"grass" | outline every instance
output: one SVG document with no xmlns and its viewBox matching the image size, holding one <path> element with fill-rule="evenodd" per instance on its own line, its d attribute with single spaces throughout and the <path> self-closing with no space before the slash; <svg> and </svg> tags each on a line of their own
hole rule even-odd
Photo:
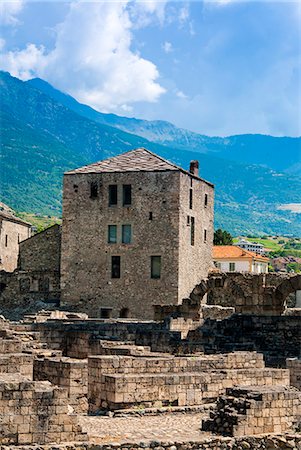
<svg viewBox="0 0 301 450">
<path fill-rule="evenodd" d="M 61 224 L 62 221 L 61 218 L 54 216 L 45 216 L 34 214 L 35 213 L 18 212 L 17 215 L 19 217 L 33 225 L 37 230 L 37 232 L 40 232 L 49 227 L 55 224 Z"/>
</svg>

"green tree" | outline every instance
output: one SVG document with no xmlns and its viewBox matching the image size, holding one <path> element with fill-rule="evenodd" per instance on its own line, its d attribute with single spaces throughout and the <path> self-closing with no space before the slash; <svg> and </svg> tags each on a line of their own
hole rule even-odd
<svg viewBox="0 0 301 450">
<path fill-rule="evenodd" d="M 232 245 L 233 243 L 233 239 L 232 235 L 228 232 L 224 230 L 220 229 L 219 229 L 214 232 L 214 245 Z"/>
</svg>

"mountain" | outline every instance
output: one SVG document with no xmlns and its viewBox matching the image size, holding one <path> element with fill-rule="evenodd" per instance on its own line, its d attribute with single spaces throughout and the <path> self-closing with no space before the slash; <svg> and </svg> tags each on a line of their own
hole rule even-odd
<svg viewBox="0 0 301 450">
<path fill-rule="evenodd" d="M 86 105 L 81 104 L 72 97 L 57 90 L 48 83 L 36 77 L 27 83 L 45 93 L 52 98 L 82 116 L 101 124 L 115 127 L 119 129 L 145 138 L 150 141 L 163 145 L 183 150 L 195 151 L 203 153 L 210 153 L 225 159 L 250 164 L 259 164 L 277 171 L 284 172 L 301 176 L 301 138 L 277 137 L 262 135 L 243 135 L 224 137 L 209 137 L 180 128 L 166 121 L 151 121 L 122 117 L 112 114 L 101 113 Z"/>
<path fill-rule="evenodd" d="M 151 150 L 183 167 L 188 168 L 190 159 L 199 159 L 201 176 L 216 184 L 216 226 L 225 228 L 235 234 L 257 233 L 301 235 L 301 215 L 283 210 L 277 210 L 279 206 L 294 203 L 300 203 L 301 181 L 299 177 L 278 172 L 270 168 L 257 165 L 241 163 L 220 158 L 218 152 L 211 152 L 190 151 L 152 142 L 141 136 L 126 132 L 115 126 L 105 124 L 93 118 L 101 114 L 86 106 L 81 104 L 82 111 L 89 111 L 85 114 L 75 111 L 77 101 L 42 82 L 23 82 L 4 72 L 0 72 L 1 130 L 1 169 L 0 178 L 1 200 L 20 211 L 37 212 L 44 214 L 60 214 L 62 179 L 64 171 L 114 155 L 130 149 L 143 146 Z M 134 120 L 111 115 L 103 115 L 113 117 L 116 122 L 125 120 L 130 121 Z M 155 129 L 155 122 L 148 123 Z"/>
</svg>

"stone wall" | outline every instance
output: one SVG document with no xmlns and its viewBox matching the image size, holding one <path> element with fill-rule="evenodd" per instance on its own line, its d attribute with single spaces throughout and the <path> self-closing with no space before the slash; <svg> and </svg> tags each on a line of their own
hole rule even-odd
<svg viewBox="0 0 301 450">
<path fill-rule="evenodd" d="M 67 391 L 52 385 L 48 382 L 33 382 L 18 374 L 0 374 L 0 443 L 6 445 L 13 445 L 58 443 L 73 441 L 82 441 L 86 439 L 85 435 L 81 433 L 81 428 L 77 425 L 75 416 L 68 415 L 67 396 Z"/>
<path fill-rule="evenodd" d="M 234 436 L 244 436 L 267 433 L 284 433 L 297 427 L 301 419 L 301 393 L 293 389 L 280 386 L 267 387 L 250 386 L 242 388 L 238 387 L 226 389 L 226 396 L 220 397 L 217 403 L 216 411 L 211 414 L 211 419 L 202 422 L 202 430 L 215 432 L 219 434 Z"/>
<path fill-rule="evenodd" d="M 87 399 L 88 381 L 87 360 L 75 360 L 70 358 L 62 357 L 53 358 L 49 357 L 42 358 L 36 358 L 34 362 L 33 379 L 37 381 L 49 381 L 53 384 L 66 389 L 68 393 L 68 404 L 73 408 L 76 413 L 80 413 L 87 412 Z"/>
<path fill-rule="evenodd" d="M 93 356 L 88 358 L 88 390 L 89 412 L 96 412 L 100 409 L 116 409 L 141 406 L 175 405 L 180 406 L 189 405 L 199 405 L 205 402 L 215 401 L 218 396 L 225 392 L 225 388 L 236 385 L 243 386 L 253 383 L 260 385 L 289 385 L 289 372 L 284 369 L 264 369 L 262 355 L 239 353 L 204 357 L 137 358 L 114 356 Z"/>
<path fill-rule="evenodd" d="M 290 384 L 300 390 L 301 390 L 301 359 L 291 358 L 290 358 L 286 360 L 286 366 L 290 373 Z"/>
</svg>

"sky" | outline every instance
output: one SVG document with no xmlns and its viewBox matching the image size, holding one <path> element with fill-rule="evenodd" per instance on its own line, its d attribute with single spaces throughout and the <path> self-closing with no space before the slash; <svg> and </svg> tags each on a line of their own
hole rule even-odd
<svg viewBox="0 0 301 450">
<path fill-rule="evenodd" d="M 0 68 L 23 80 L 39 77 L 99 111 L 152 120 L 167 120 L 180 127 L 211 136 L 225 136 L 248 133 L 259 133 L 277 136 L 301 136 L 301 1 L 240 1 L 236 0 L 202 1 L 113 1 L 88 0 L 60 1 L 0 0 L 1 35 L 0 40 Z"/>
</svg>

